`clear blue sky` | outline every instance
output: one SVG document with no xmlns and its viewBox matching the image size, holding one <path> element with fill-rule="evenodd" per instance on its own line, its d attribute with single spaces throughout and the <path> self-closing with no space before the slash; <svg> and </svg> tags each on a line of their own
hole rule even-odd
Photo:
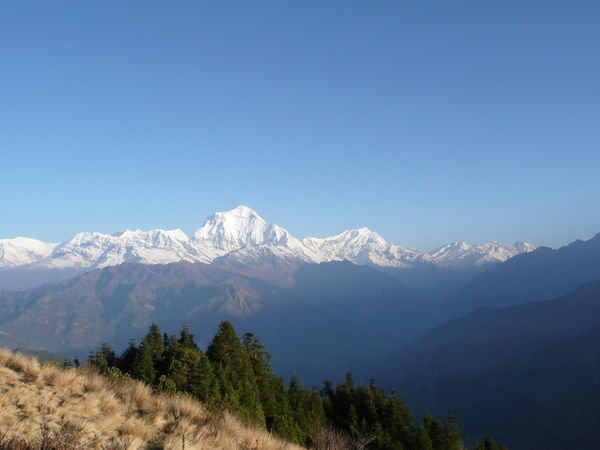
<svg viewBox="0 0 600 450">
<path fill-rule="evenodd" d="M 17 1 L 0 3 L 0 103 L 1 199 L 0 238 L 24 235 L 52 241 L 66 240 L 78 231 L 111 232 L 127 228 L 179 228 L 192 232 L 211 213 L 245 203 L 299 237 L 330 235 L 351 227 L 368 226 L 392 242 L 428 250 L 449 241 L 523 240 L 554 246 L 600 232 L 600 1 L 255 1 L 144 1 Z"/>
</svg>

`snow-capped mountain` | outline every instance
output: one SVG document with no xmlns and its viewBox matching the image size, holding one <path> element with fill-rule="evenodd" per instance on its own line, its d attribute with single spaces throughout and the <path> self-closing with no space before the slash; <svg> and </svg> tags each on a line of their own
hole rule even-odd
<svg viewBox="0 0 600 450">
<path fill-rule="evenodd" d="M 57 244 L 53 243 L 45 243 L 35 239 L 20 237 L 10 239 L 0 239 L 0 268 L 5 268 L 16 267 L 33 263 L 49 256 Z"/>
<path fill-rule="evenodd" d="M 406 267 L 421 262 L 431 262 L 428 254 L 412 249 L 407 249 L 387 242 L 377 233 L 363 226 L 363 228 L 348 230 L 334 236 L 326 238 L 307 238 L 302 241 L 307 247 L 327 261 L 348 260 L 360 265 L 369 264 L 391 267 Z"/>
<path fill-rule="evenodd" d="M 205 221 L 204 225 L 195 232 L 194 239 L 199 247 L 211 247 L 226 253 L 245 247 L 267 244 L 280 245 L 286 245 L 292 238 L 288 231 L 277 225 L 269 224 L 254 211 L 246 206 L 239 206 L 229 211 L 216 213 Z"/>
<path fill-rule="evenodd" d="M 169 263 L 183 260 L 188 261 L 196 261 L 186 246 L 188 239 L 187 235 L 181 230 L 153 230 L 146 232 L 139 230 L 133 231 L 127 230 L 122 232 L 110 235 L 99 233 L 79 233 L 70 240 L 56 246 L 48 256 L 34 263 L 36 267 L 57 268 L 92 269 L 121 264 L 125 262 L 136 262 L 148 264 Z"/>
<path fill-rule="evenodd" d="M 458 268 L 478 266 L 493 262 L 501 262 L 519 254 L 533 251 L 536 247 L 531 244 L 523 242 L 518 242 L 513 245 L 502 244 L 496 241 L 490 243 L 475 245 L 464 242 L 454 242 L 440 248 L 431 253 L 431 258 L 437 265 Z"/>
<path fill-rule="evenodd" d="M 315 263 L 347 260 L 360 265 L 368 264 L 377 266 L 405 268 L 421 264 L 431 264 L 443 267 L 460 268 L 479 266 L 487 263 L 503 261 L 519 253 L 533 251 L 535 246 L 525 243 L 510 245 L 493 242 L 487 244 L 475 245 L 459 242 L 450 244 L 430 253 L 405 248 L 388 242 L 375 232 L 365 228 L 349 230 L 335 236 L 324 238 L 307 238 L 300 240 L 278 225 L 268 223 L 253 210 L 245 206 L 239 206 L 231 210 L 217 213 L 209 217 L 190 239 L 182 230 L 127 231 L 110 235 L 101 233 L 79 233 L 71 239 L 59 244 L 48 244 L 33 239 L 21 238 L 0 240 L 0 269 L 26 268 L 31 269 L 74 269 L 82 271 L 125 263 L 161 264 L 182 261 L 211 263 L 217 259 L 244 263 L 248 263 L 273 257 L 282 259 Z"/>
<path fill-rule="evenodd" d="M 293 258 L 309 262 L 322 262 L 321 258 L 305 247 L 300 240 L 294 237 L 285 229 L 277 225 L 268 223 L 253 210 L 245 206 L 239 206 L 231 210 L 216 213 L 208 218 L 202 227 L 198 229 L 194 235 L 194 239 L 189 241 L 188 246 L 195 251 L 197 257 L 206 262 L 210 262 L 219 257 L 229 255 L 240 261 L 247 261 L 262 257 L 268 252 L 275 256 L 286 258 Z"/>
</svg>

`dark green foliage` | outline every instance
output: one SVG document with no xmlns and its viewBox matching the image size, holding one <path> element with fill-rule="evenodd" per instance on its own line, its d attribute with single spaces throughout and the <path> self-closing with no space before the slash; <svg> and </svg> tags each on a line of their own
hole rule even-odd
<svg viewBox="0 0 600 450">
<path fill-rule="evenodd" d="M 193 367 L 189 379 L 189 392 L 205 403 L 212 406 L 219 405 L 221 398 L 221 392 L 219 383 L 215 374 L 213 368 L 205 354 L 201 356 Z"/>
<path fill-rule="evenodd" d="M 305 441 L 308 437 L 309 433 L 327 423 L 323 403 L 319 391 L 315 389 L 307 390 L 303 388 L 296 376 L 293 376 L 290 382 L 287 396 L 291 412 L 291 416 L 303 434 L 300 442 Z"/>
<path fill-rule="evenodd" d="M 271 366 L 271 357 L 266 351 L 264 346 L 260 343 L 257 337 L 250 333 L 245 333 L 242 339 L 243 347 L 247 353 L 254 376 L 259 395 L 259 400 L 263 410 L 266 426 L 291 440 L 297 440 L 298 431 L 284 418 L 289 418 L 291 414 L 283 380 L 274 373 Z"/>
<path fill-rule="evenodd" d="M 117 362 L 117 358 L 115 353 L 111 346 L 107 343 L 103 343 L 97 352 L 91 352 L 88 358 L 89 363 L 95 367 L 100 373 L 105 373 L 109 367 L 115 366 Z"/>
<path fill-rule="evenodd" d="M 506 447 L 501 446 L 495 443 L 493 439 L 491 437 L 487 436 L 486 435 L 483 440 L 474 447 L 473 446 L 473 450 L 507 450 Z"/>
<path fill-rule="evenodd" d="M 149 384 L 154 384 L 158 379 L 160 375 L 159 370 L 163 362 L 163 355 L 165 351 L 165 345 L 158 324 L 152 324 L 149 332 L 144 338 L 136 354 L 131 373 L 134 378 L 141 380 Z"/>
<path fill-rule="evenodd" d="M 265 424 L 265 417 L 260 399 L 260 395 L 249 354 L 237 335 L 233 326 L 230 322 L 224 321 L 220 325 L 217 333 L 208 348 L 207 355 L 211 363 L 217 368 L 219 381 L 224 387 L 221 392 L 222 398 L 230 409 L 237 412 L 243 417 L 258 423 Z"/>
<path fill-rule="evenodd" d="M 454 450 L 462 450 L 461 438 L 457 428 L 458 424 L 458 419 L 453 415 L 451 414 L 441 423 L 429 415 L 425 415 L 422 421 L 421 427 L 423 436 L 427 435 L 431 442 L 433 449 Z"/>
<path fill-rule="evenodd" d="M 138 347 L 133 340 L 118 358 L 110 346 L 104 344 L 99 351 L 90 354 L 90 362 L 105 374 L 129 375 L 152 385 L 158 391 L 174 394 L 179 392 L 191 394 L 210 407 L 226 407 L 248 422 L 263 425 L 270 431 L 288 440 L 302 445 L 338 448 L 342 440 L 353 448 L 367 448 L 377 450 L 456 450 L 464 448 L 458 428 L 458 420 L 450 414 L 443 423 L 427 415 L 419 427 L 415 427 L 410 412 L 400 397 L 394 393 L 387 394 L 372 381 L 368 386 L 356 385 L 350 373 L 336 387 L 330 382 L 325 382 L 323 389 L 305 389 L 296 376 L 292 377 L 288 386 L 272 369 L 270 355 L 255 335 L 247 333 L 240 340 L 231 322 L 222 322 L 205 354 L 198 348 L 188 327 L 184 325 L 179 336 L 162 335 L 158 326 L 154 323 Z M 474 450 L 502 450 L 491 439 L 487 438 Z M 323 440 L 327 436 L 337 442 Z"/>
<path fill-rule="evenodd" d="M 119 357 L 116 362 L 117 367 L 124 373 L 132 373 L 133 369 L 134 363 L 137 357 L 137 354 L 139 350 L 136 344 L 135 340 L 131 339 L 127 348 Z"/>
</svg>

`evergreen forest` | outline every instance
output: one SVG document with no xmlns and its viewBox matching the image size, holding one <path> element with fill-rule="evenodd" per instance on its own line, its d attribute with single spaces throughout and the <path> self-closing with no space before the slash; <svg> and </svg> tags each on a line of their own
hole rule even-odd
<svg viewBox="0 0 600 450">
<path fill-rule="evenodd" d="M 256 424 L 289 441 L 310 447 L 322 448 L 335 440 L 346 443 L 348 447 L 378 450 L 458 450 L 466 448 L 457 417 L 449 413 L 442 421 L 427 414 L 417 424 L 399 394 L 394 391 L 387 393 L 372 381 L 367 385 L 356 384 L 350 372 L 335 385 L 330 381 L 325 381 L 322 387 L 304 387 L 295 375 L 287 382 L 273 371 L 270 355 L 254 334 L 246 333 L 240 338 L 231 322 L 223 321 L 206 351 L 199 348 L 190 329 L 185 324 L 178 335 L 162 334 L 158 324 L 153 324 L 138 345 L 133 339 L 122 353 L 117 354 L 108 343 L 89 355 L 89 363 L 106 376 L 119 378 L 128 377 L 145 382 L 159 392 L 175 395 L 187 395 L 199 400 L 209 408 L 229 410 L 247 423 Z M 470 448 L 477 450 L 498 450 L 506 448 L 498 445 L 488 436 Z"/>
</svg>

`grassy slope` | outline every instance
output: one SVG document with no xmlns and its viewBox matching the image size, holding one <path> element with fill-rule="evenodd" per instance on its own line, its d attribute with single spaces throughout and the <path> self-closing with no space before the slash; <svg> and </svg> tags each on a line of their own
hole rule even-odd
<svg viewBox="0 0 600 450">
<path fill-rule="evenodd" d="M 147 385 L 137 382 L 113 382 L 85 369 L 72 369 L 64 370 L 51 366 L 42 366 L 33 358 L 0 349 L 0 435 L 5 438 L 15 436 L 35 446 L 44 436 L 52 435 L 68 442 L 68 448 L 141 449 L 147 448 L 186 449 L 298 449 L 299 447 L 282 441 L 262 430 L 246 426 L 226 412 L 209 412 L 198 402 L 187 398 L 166 396 L 154 394 Z"/>
</svg>

